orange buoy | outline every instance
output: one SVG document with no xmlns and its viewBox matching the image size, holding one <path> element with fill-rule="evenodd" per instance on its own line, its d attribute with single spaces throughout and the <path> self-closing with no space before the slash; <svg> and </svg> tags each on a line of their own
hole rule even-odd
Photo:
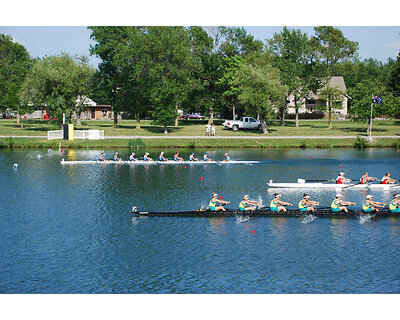
<svg viewBox="0 0 400 320">
<path fill-rule="evenodd" d="M 254 230 L 251 231 L 253 234 L 257 232 Z"/>
</svg>

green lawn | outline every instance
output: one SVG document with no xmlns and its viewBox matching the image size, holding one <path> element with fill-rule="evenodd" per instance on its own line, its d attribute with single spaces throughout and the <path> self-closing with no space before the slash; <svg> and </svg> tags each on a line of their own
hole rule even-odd
<svg viewBox="0 0 400 320">
<path fill-rule="evenodd" d="M 367 124 L 358 123 L 350 121 L 333 121 L 333 129 L 328 129 L 328 122 L 323 120 L 317 120 L 315 121 L 300 121 L 300 127 L 296 128 L 294 121 L 288 121 L 284 127 L 280 126 L 278 122 L 272 122 L 267 126 L 270 132 L 270 136 L 327 136 L 336 135 L 340 136 L 351 135 L 366 135 Z M 113 127 L 113 121 L 88 120 L 90 121 L 82 121 L 82 125 L 74 128 L 79 130 L 98 129 L 104 130 L 105 136 L 147 136 L 164 135 L 163 127 L 152 125 L 151 120 L 141 120 L 141 129 L 136 129 L 136 120 L 120 120 L 117 127 Z M 48 130 L 59 130 L 57 122 L 40 120 L 30 120 L 24 121 L 24 128 L 17 127 L 16 120 L 0 120 L 0 135 L 13 135 L 17 136 L 24 135 L 37 135 L 46 136 Z M 169 135 L 176 136 L 203 136 L 205 133 L 205 121 L 180 121 L 178 127 L 168 127 Z M 400 121 L 392 120 L 375 120 L 373 123 L 373 135 L 398 135 L 400 138 Z M 236 132 L 225 129 L 221 124 L 221 120 L 216 126 L 216 136 L 253 136 L 257 137 L 263 134 L 259 131 L 240 130 Z"/>
</svg>

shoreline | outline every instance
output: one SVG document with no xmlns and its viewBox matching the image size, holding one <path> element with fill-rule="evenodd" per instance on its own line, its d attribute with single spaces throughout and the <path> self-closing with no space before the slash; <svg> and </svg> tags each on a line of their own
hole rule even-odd
<svg viewBox="0 0 400 320">
<path fill-rule="evenodd" d="M 127 136 L 115 137 L 98 140 L 49 140 L 45 137 L 15 137 L 17 136 L 9 137 L 0 136 L 0 148 L 58 148 L 60 142 L 62 147 L 79 149 L 84 148 L 94 149 L 99 148 L 176 148 L 279 148 L 365 148 L 372 147 L 381 148 L 383 147 L 400 148 L 400 137 L 392 136 L 375 136 L 372 141 L 365 140 L 365 137 L 347 136 L 293 136 L 289 137 L 283 136 L 251 137 L 247 136 L 225 137 L 176 136 L 165 137 L 163 136 Z"/>
</svg>

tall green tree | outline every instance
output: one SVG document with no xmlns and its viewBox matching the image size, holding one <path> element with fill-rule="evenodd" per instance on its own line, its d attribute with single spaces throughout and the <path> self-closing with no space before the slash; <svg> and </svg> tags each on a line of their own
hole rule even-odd
<svg viewBox="0 0 400 320">
<path fill-rule="evenodd" d="M 353 120 L 361 122 L 370 122 L 371 118 L 371 111 L 372 95 L 380 96 L 384 99 L 381 105 L 376 103 L 373 104 L 373 111 L 372 118 L 379 116 L 391 117 L 398 116 L 399 114 L 400 97 L 396 97 L 386 88 L 382 82 L 378 82 L 372 79 L 367 79 L 358 83 L 354 87 L 349 89 L 349 94 L 352 98 L 349 110 L 349 114 L 351 115 Z"/>
<path fill-rule="evenodd" d="M 331 26 L 320 26 L 314 28 L 315 32 L 315 36 L 314 38 L 318 43 L 317 51 L 320 55 L 321 60 L 324 64 L 325 68 L 325 83 L 327 92 L 331 92 L 331 78 L 333 75 L 333 67 L 340 61 L 354 57 L 358 49 L 358 42 L 349 40 L 343 36 L 342 31 Z M 332 104 L 334 100 L 327 99 L 326 102 L 326 109 L 331 109 L 333 108 Z M 329 128 L 332 128 L 332 119 L 330 115 L 329 120 Z M 330 97 L 328 93 L 327 97 Z"/>
<path fill-rule="evenodd" d="M 193 62 L 190 50 L 190 40 L 189 35 L 185 28 L 181 27 L 149 27 L 145 40 L 146 46 L 146 53 L 149 58 L 150 65 L 148 75 L 152 85 L 150 88 L 150 99 L 155 108 L 153 115 L 154 122 L 164 126 L 164 132 L 168 134 L 167 126 L 172 124 L 178 116 L 177 110 L 185 99 L 188 89 L 188 80 Z"/>
<path fill-rule="evenodd" d="M 29 110 L 20 103 L 19 92 L 26 76 L 29 72 L 32 66 L 32 61 L 25 47 L 17 43 L 15 43 L 11 37 L 0 33 L 0 110 L 9 108 L 17 111 L 17 122 L 19 123 L 20 114 Z"/>
<path fill-rule="evenodd" d="M 64 112 L 65 113 L 67 121 L 71 121 L 72 115 L 76 109 L 77 99 L 80 94 L 85 94 L 80 85 L 81 82 L 87 81 L 82 77 L 79 62 L 72 57 L 66 54 L 62 54 L 57 56 L 49 56 L 35 62 L 32 70 L 26 78 L 21 89 L 20 95 L 23 106 L 44 107 L 48 113 L 62 121 Z M 83 75 L 88 75 L 84 71 Z"/>
<path fill-rule="evenodd" d="M 392 92 L 395 97 L 400 97 L 400 51 L 395 62 L 391 68 L 388 78 L 388 87 Z"/>
<path fill-rule="evenodd" d="M 296 114 L 296 127 L 300 126 L 298 119 L 300 105 L 304 103 L 309 94 L 316 91 L 319 87 L 319 82 L 318 65 L 315 56 L 315 42 L 309 39 L 308 35 L 302 32 L 298 29 L 290 30 L 285 26 L 281 32 L 274 34 L 273 38 L 267 41 L 266 48 L 271 58 L 272 64 L 280 70 L 282 82 L 288 87 L 289 96 L 293 94 L 294 102 L 294 107 Z M 281 108 L 281 123 L 284 124 L 284 118 L 285 108 Z"/>
<path fill-rule="evenodd" d="M 101 91 L 105 92 L 107 97 L 107 103 L 112 105 L 114 113 L 114 125 L 118 125 L 118 114 L 123 108 L 123 100 L 120 96 L 121 91 L 120 90 L 123 77 L 119 66 L 115 60 L 115 56 L 120 48 L 127 40 L 130 27 L 126 26 L 91 26 L 87 28 L 91 31 L 91 39 L 96 43 L 90 46 L 90 53 L 97 56 L 102 60 L 98 67 L 102 80 L 102 81 L 98 83 L 101 87 Z"/>
<path fill-rule="evenodd" d="M 264 122 L 273 112 L 273 108 L 281 103 L 282 100 L 286 98 L 288 91 L 287 87 L 281 83 L 279 70 L 275 68 L 264 59 L 257 59 L 251 63 L 247 62 L 242 64 L 237 73 L 237 83 L 241 90 L 239 98 L 246 106 L 247 112 L 254 114 L 258 114 L 260 119 L 263 133 L 267 135 L 268 131 L 264 123 Z"/>
</svg>

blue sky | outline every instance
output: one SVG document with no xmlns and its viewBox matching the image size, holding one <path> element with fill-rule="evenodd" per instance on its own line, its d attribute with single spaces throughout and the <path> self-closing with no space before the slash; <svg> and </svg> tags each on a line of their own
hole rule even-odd
<svg viewBox="0 0 400 320">
<path fill-rule="evenodd" d="M 32 57 L 43 57 L 47 55 L 55 55 L 64 52 L 74 55 L 76 54 L 89 56 L 89 48 L 92 43 L 90 39 L 90 31 L 86 27 L 72 26 L 60 27 L 62 26 L 47 26 L 43 27 L 35 26 L 0 26 L 0 32 L 12 36 L 15 41 L 23 45 L 28 51 Z M 375 26 L 365 27 L 348 26 L 344 27 L 339 27 L 348 39 L 359 42 L 359 54 L 361 59 L 372 57 L 385 63 L 389 57 L 395 59 L 400 49 L 400 26 Z M 252 27 L 245 27 L 248 33 L 252 34 L 255 38 L 263 41 L 272 37 L 275 32 L 277 33 L 282 30 L 282 26 L 254 26 Z M 300 26 L 295 28 L 299 28 L 310 35 L 314 34 L 313 27 Z M 100 60 L 95 57 L 90 57 L 91 65 L 96 66 Z"/>
</svg>

